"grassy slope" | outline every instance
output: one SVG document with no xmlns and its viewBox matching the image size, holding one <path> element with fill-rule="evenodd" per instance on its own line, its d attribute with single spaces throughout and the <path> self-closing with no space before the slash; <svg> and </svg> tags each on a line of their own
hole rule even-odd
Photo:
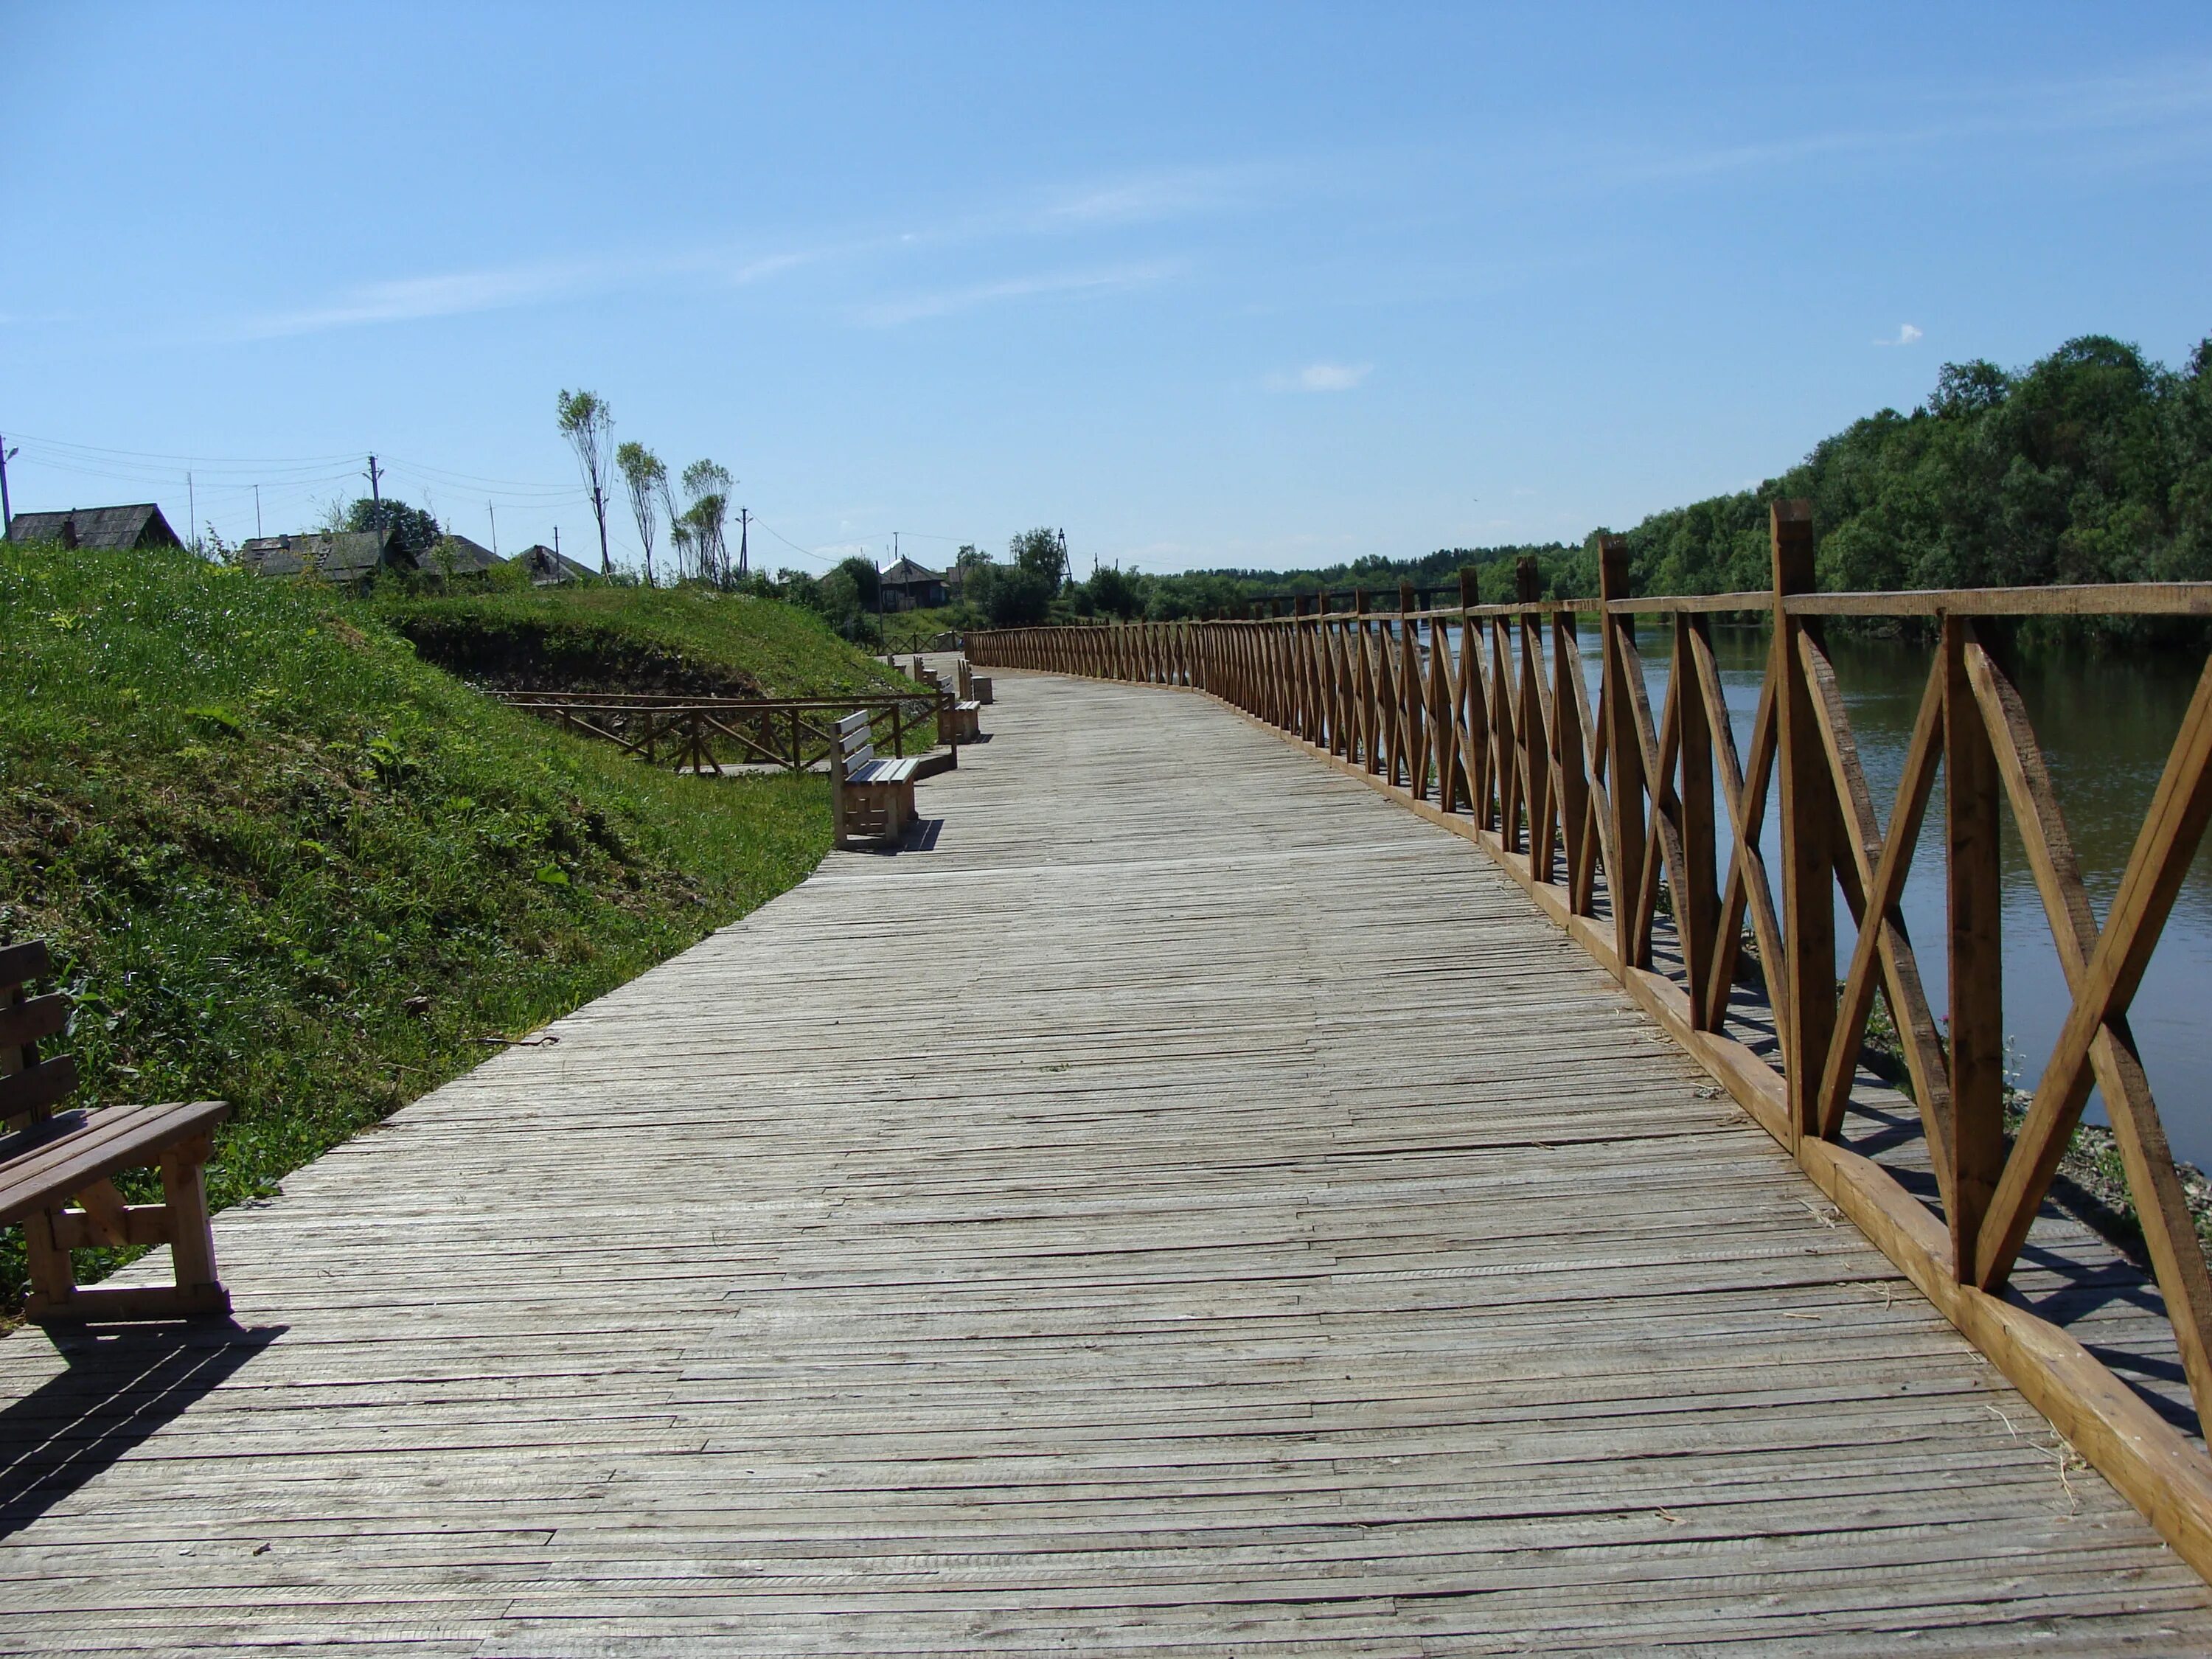
<svg viewBox="0 0 2212 1659">
<path fill-rule="evenodd" d="M 915 689 L 835 635 L 814 612 L 774 600 L 700 590 L 590 585 L 530 591 L 508 588 L 447 596 L 387 595 L 369 602 L 369 608 L 418 644 L 425 656 L 464 674 L 513 684 L 664 685 L 672 690 L 776 696 Z"/>
<path fill-rule="evenodd" d="M 270 1190 L 277 1176 L 491 1052 L 475 1038 L 525 1031 L 618 983 L 802 879 L 827 848 L 828 802 L 818 779 L 702 781 L 663 775 L 489 702 L 418 659 L 364 607 L 295 584 L 252 579 L 173 554 L 112 555 L 0 548 L 0 939 L 49 938 L 79 1006 L 70 1043 L 84 1066 L 83 1103 L 214 1097 L 235 1103 L 210 1178 L 219 1204 Z M 20 1293 L 20 1234 L 0 1242 L 0 1302 Z"/>
</svg>

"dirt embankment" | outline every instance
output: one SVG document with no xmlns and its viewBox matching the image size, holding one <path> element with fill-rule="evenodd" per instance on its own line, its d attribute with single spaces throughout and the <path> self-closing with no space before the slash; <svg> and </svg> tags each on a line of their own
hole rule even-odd
<svg viewBox="0 0 2212 1659">
<path fill-rule="evenodd" d="M 763 696 L 761 684 L 750 672 L 701 665 L 672 651 L 608 630 L 501 619 L 489 625 L 479 618 L 418 615 L 394 617 L 393 624 L 424 659 L 484 690 L 641 692 L 752 698 Z"/>
</svg>

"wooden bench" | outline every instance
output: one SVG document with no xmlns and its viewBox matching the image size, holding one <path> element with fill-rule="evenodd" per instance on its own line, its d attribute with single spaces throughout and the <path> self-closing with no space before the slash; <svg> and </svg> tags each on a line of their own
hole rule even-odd
<svg viewBox="0 0 2212 1659">
<path fill-rule="evenodd" d="M 71 1055 L 39 1056 L 38 1043 L 65 1030 L 70 1004 L 63 994 L 29 996 L 26 985 L 52 970 L 46 945 L 36 941 L 0 948 L 0 1224 L 20 1224 L 24 1227 L 30 1285 L 26 1312 L 33 1321 L 55 1322 L 156 1319 L 228 1313 L 229 1297 L 217 1279 L 204 1182 L 213 1128 L 230 1114 L 227 1103 L 210 1101 L 84 1110 L 62 1109 L 76 1085 L 76 1067 Z M 80 1288 L 76 1282 L 72 1249 L 169 1244 L 174 1269 L 174 1286 Z M 114 1174 L 134 1168 L 159 1168 L 164 1197 L 159 1204 L 128 1205 L 111 1181 Z"/>
<path fill-rule="evenodd" d="M 858 710 L 836 722 L 837 740 L 830 753 L 835 846 L 842 849 L 859 839 L 896 842 L 915 815 L 914 789 L 919 759 L 878 759 L 873 751 L 870 714 Z"/>
<path fill-rule="evenodd" d="M 975 702 L 979 707 L 994 702 L 991 678 L 975 675 L 969 663 L 963 659 L 957 665 L 957 683 L 959 698 Z"/>
</svg>

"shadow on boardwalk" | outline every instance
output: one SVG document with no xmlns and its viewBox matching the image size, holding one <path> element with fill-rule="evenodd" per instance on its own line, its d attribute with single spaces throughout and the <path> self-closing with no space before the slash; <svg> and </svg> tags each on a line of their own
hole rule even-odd
<svg viewBox="0 0 2212 1659">
<path fill-rule="evenodd" d="M 94 1480 L 228 1378 L 283 1333 L 282 1327 L 246 1329 L 231 1322 L 194 1321 L 188 1323 L 79 1331 L 58 1328 L 52 1340 L 66 1367 L 27 1395 L 0 1408 L 0 1539 L 12 1534 Z"/>
</svg>

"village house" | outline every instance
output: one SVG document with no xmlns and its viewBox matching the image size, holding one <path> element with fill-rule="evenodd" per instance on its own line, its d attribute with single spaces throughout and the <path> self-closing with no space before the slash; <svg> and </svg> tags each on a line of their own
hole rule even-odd
<svg viewBox="0 0 2212 1659">
<path fill-rule="evenodd" d="M 425 575 L 459 576 L 480 575 L 507 563 L 487 548 L 467 537 L 450 532 L 442 535 L 419 560 L 419 568 Z"/>
<path fill-rule="evenodd" d="M 33 512 L 14 514 L 6 526 L 5 539 L 15 543 L 53 542 L 66 547 L 122 550 L 181 546 L 181 543 L 158 507 L 153 502 L 51 512 Z"/>
<path fill-rule="evenodd" d="M 542 586 L 595 577 L 598 574 L 584 564 L 542 544 L 538 544 L 515 556 L 511 562 L 525 569 L 533 586 Z"/>
<path fill-rule="evenodd" d="M 908 557 L 902 556 L 882 572 L 879 580 L 883 610 L 891 611 L 942 607 L 951 600 L 946 574 L 930 570 Z"/>
<path fill-rule="evenodd" d="M 298 533 L 250 538 L 240 545 L 236 556 L 240 566 L 259 575 L 281 576 L 310 574 L 336 585 L 367 587 L 380 571 L 412 572 L 417 568 L 416 560 L 398 544 L 395 531 Z"/>
</svg>

